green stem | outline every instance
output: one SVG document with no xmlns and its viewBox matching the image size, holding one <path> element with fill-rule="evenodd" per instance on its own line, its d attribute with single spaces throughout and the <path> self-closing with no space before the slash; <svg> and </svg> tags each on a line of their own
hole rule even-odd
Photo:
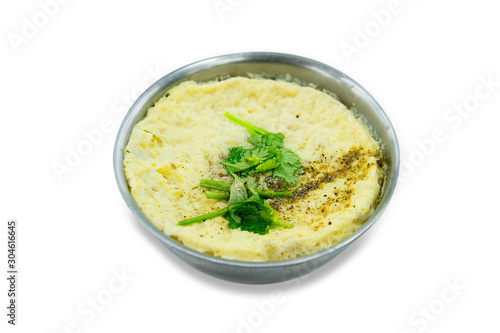
<svg viewBox="0 0 500 333">
<path fill-rule="evenodd" d="M 287 198 L 292 197 L 292 193 L 289 191 L 281 191 L 263 190 L 255 189 L 261 198 Z"/>
<path fill-rule="evenodd" d="M 198 222 L 202 222 L 208 219 L 210 219 L 228 213 L 229 209 L 230 208 L 224 208 L 210 213 L 191 218 L 180 221 L 179 221 L 177 225 L 182 226 L 189 225 Z"/>
<path fill-rule="evenodd" d="M 258 127 L 252 125 L 244 121 L 237 118 L 231 114 L 227 112 L 225 113 L 225 117 L 226 117 L 240 125 L 244 127 L 252 134 L 252 132 L 261 133 L 259 134 L 271 133 L 267 131 Z"/>
<path fill-rule="evenodd" d="M 223 191 L 228 192 L 231 186 L 230 184 L 208 179 L 201 179 L 200 184 L 201 187 Z M 286 190 L 282 191 L 262 190 L 253 188 L 258 193 L 260 197 L 265 198 L 274 198 L 276 197 L 281 198 L 292 197 L 292 193 Z"/>
<path fill-rule="evenodd" d="M 219 193 L 211 191 L 206 191 L 204 192 L 207 199 L 227 200 L 229 200 L 229 194 L 223 193 Z"/>
<path fill-rule="evenodd" d="M 231 185 L 232 184 L 229 184 L 213 180 L 207 179 L 201 179 L 200 184 L 201 188 L 202 187 L 219 190 L 222 191 L 229 192 Z"/>
</svg>

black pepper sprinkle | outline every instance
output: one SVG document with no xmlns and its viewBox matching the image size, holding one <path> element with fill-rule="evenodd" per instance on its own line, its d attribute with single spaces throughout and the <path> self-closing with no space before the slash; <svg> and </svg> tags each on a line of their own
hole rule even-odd
<svg viewBox="0 0 500 333">
<path fill-rule="evenodd" d="M 344 190 L 342 195 L 336 191 L 335 194 L 337 197 L 333 202 L 343 203 L 346 207 L 350 201 L 353 191 L 352 187 L 357 180 L 363 178 L 365 173 L 355 164 L 363 163 L 364 156 L 362 148 L 354 148 L 337 159 L 337 165 L 341 166 L 339 169 L 331 170 L 331 164 L 327 163 L 325 157 L 325 163 L 321 157 L 321 161 L 314 161 L 311 163 L 322 163 L 318 166 L 308 165 L 303 166 L 304 173 L 308 175 L 311 180 L 301 185 L 294 191 L 292 198 L 280 198 L 271 200 L 270 205 L 276 210 L 280 210 L 283 206 L 305 198 L 310 192 L 322 187 L 323 184 L 332 182 L 338 179 L 346 179 L 345 184 L 347 188 Z M 327 201 L 324 205 L 331 205 L 332 201 Z M 324 197 L 328 197 L 325 193 Z M 306 210 L 310 210 L 309 206 Z"/>
</svg>

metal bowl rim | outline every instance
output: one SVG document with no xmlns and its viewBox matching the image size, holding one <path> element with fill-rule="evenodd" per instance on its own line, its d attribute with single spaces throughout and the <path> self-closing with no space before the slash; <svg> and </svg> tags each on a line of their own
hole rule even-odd
<svg viewBox="0 0 500 333">
<path fill-rule="evenodd" d="M 393 195 L 398 180 L 400 158 L 398 140 L 392 124 L 383 109 L 370 93 L 354 80 L 342 72 L 330 66 L 318 61 L 293 54 L 269 52 L 243 52 L 216 56 L 197 61 L 182 67 L 166 75 L 154 83 L 140 95 L 130 108 L 123 120 L 116 137 L 113 153 L 113 165 L 116 181 L 122 196 L 128 206 L 144 227 L 169 248 L 176 250 L 203 261 L 207 261 L 219 265 L 249 268 L 285 267 L 298 265 L 317 260 L 322 257 L 330 255 L 335 252 L 339 253 L 363 234 L 379 219 Z M 124 175 L 123 164 L 123 155 L 120 147 L 125 147 L 129 137 L 126 132 L 131 130 L 131 123 L 144 104 L 151 100 L 159 91 L 169 89 L 184 77 L 212 67 L 238 63 L 243 62 L 260 62 L 281 63 L 305 67 L 312 70 L 324 72 L 337 77 L 343 81 L 351 84 L 365 94 L 365 100 L 372 108 L 374 112 L 388 126 L 392 155 L 392 172 L 386 176 L 386 180 L 391 179 L 389 186 L 385 188 L 382 198 L 371 217 L 358 229 L 352 234 L 326 249 L 296 258 L 273 261 L 258 262 L 227 259 L 213 256 L 192 249 L 176 241 L 155 227 L 143 213 L 132 197 Z"/>
</svg>

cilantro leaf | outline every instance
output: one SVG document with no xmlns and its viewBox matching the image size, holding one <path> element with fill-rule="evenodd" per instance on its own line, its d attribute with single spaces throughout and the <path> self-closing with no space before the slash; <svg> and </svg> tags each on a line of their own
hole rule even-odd
<svg viewBox="0 0 500 333">
<path fill-rule="evenodd" d="M 226 214 L 225 216 L 226 220 L 228 220 L 229 221 L 228 226 L 231 229 L 235 229 L 239 228 L 241 223 L 238 223 L 233 220 L 230 214 Z"/>
<path fill-rule="evenodd" d="M 254 173 L 270 171 L 273 176 L 281 179 L 287 184 L 291 186 L 296 186 L 300 180 L 296 175 L 302 172 L 301 162 L 299 156 L 289 149 L 282 147 L 284 140 L 284 135 L 280 133 L 273 133 L 257 127 L 243 121 L 226 112 L 225 116 L 240 125 L 246 128 L 250 135 L 247 141 L 255 146 L 255 148 L 246 148 L 240 147 L 230 148 L 229 156 L 222 163 L 229 172 L 243 172 L 243 176 Z"/>
<path fill-rule="evenodd" d="M 252 133 L 250 131 L 251 135 L 247 140 L 248 142 L 257 147 L 261 146 L 265 147 L 266 146 L 273 146 L 280 147 L 283 145 L 284 139 L 284 135 L 280 133 L 272 133 L 268 132 L 267 134 L 263 134 L 256 132 Z"/>
<path fill-rule="evenodd" d="M 246 201 L 248 198 L 248 194 L 244 183 L 237 177 L 235 177 L 235 179 L 233 183 L 230 188 L 229 204 L 236 202 Z"/>
<path fill-rule="evenodd" d="M 278 220 L 276 212 L 267 202 L 259 198 L 258 194 L 255 194 L 247 200 L 242 202 L 235 202 L 229 205 L 229 210 L 230 216 L 229 223 L 233 229 L 238 227 L 242 230 L 251 232 L 263 235 L 268 233 L 270 229 L 281 227 L 290 228 L 293 226 L 292 225 L 284 223 Z"/>
<path fill-rule="evenodd" d="M 257 166 L 262 163 L 272 158 L 276 155 L 277 151 L 276 147 L 273 146 L 269 147 L 247 148 L 239 147 L 235 147 L 229 148 L 229 152 L 228 157 L 220 163 L 225 166 L 228 172 L 239 172 L 247 170 Z"/>
<path fill-rule="evenodd" d="M 287 183 L 292 186 L 296 186 L 300 180 L 296 175 L 302 172 L 301 162 L 299 156 L 289 149 L 285 148 L 281 148 L 281 162 L 279 166 L 272 170 L 273 175 L 280 178 Z"/>
<path fill-rule="evenodd" d="M 242 221 L 242 217 L 236 213 L 236 209 L 242 205 L 248 202 L 254 201 L 260 199 L 259 195 L 252 191 L 252 195 L 249 199 L 246 189 L 240 179 L 236 175 L 235 179 L 235 183 L 239 181 L 239 185 L 232 186 L 232 190 L 230 193 L 230 199 L 228 203 L 228 210 L 230 218 L 229 221 L 232 225 L 237 227 L 241 226 Z M 243 186 L 241 189 L 241 184 Z"/>
<path fill-rule="evenodd" d="M 274 157 L 258 165 L 254 168 L 249 171 L 249 174 L 257 173 L 259 172 L 263 172 L 277 168 L 281 163 L 281 159 L 282 153 L 280 150 L 277 150 Z"/>
</svg>

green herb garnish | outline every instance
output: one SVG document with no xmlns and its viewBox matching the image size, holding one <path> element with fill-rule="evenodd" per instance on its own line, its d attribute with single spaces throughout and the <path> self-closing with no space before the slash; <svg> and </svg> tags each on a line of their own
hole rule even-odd
<svg viewBox="0 0 500 333">
<path fill-rule="evenodd" d="M 273 175 L 281 179 L 290 185 L 295 186 L 299 183 L 300 179 L 295 175 L 302 172 L 302 169 L 300 159 L 297 154 L 290 150 L 285 148 L 280 149 L 281 154 L 280 163 L 276 168 L 272 170 Z"/>
<path fill-rule="evenodd" d="M 224 208 L 207 214 L 202 215 L 192 218 L 183 220 L 179 222 L 178 223 L 179 226 L 183 226 L 188 225 L 199 222 L 202 222 L 208 219 L 209 219 L 222 215 L 226 214 L 229 210 L 228 208 Z"/>
<path fill-rule="evenodd" d="M 205 191 L 205 196 L 210 199 L 228 200 L 228 207 L 211 213 L 180 221 L 177 225 L 187 225 L 199 222 L 222 215 L 228 220 L 228 227 L 232 229 L 239 228 L 243 230 L 263 235 L 273 228 L 291 228 L 292 225 L 279 221 L 275 210 L 262 198 L 291 197 L 292 193 L 288 190 L 274 191 L 268 188 L 266 184 L 257 183 L 258 188 L 250 186 L 246 180 L 252 175 L 260 174 L 277 179 L 287 186 L 296 186 L 300 180 L 296 175 L 302 172 L 300 158 L 291 150 L 283 147 L 285 136 L 280 133 L 273 133 L 257 127 L 243 121 L 226 112 L 225 116 L 240 125 L 246 128 L 250 135 L 247 140 L 253 147 L 249 148 L 239 147 L 231 147 L 227 158 L 220 162 L 234 179 L 232 184 L 206 179 L 200 180 L 200 187 L 218 191 Z M 255 180 L 249 183 L 255 183 Z"/>
<path fill-rule="evenodd" d="M 247 141 L 256 147 L 274 146 L 281 147 L 284 141 L 284 135 L 280 133 L 272 133 L 265 130 L 252 125 L 239 119 L 227 112 L 226 111 L 225 116 L 240 125 L 246 128 L 250 135 Z"/>
<path fill-rule="evenodd" d="M 299 156 L 289 149 L 282 147 L 284 140 L 284 135 L 280 133 L 272 133 L 247 123 L 226 112 L 225 116 L 240 125 L 246 128 L 250 135 L 247 141 L 256 147 L 251 148 L 235 147 L 229 148 L 229 153 L 227 158 L 220 163 L 230 172 L 243 172 L 242 175 L 250 174 L 269 171 L 271 175 L 281 180 L 290 186 L 296 186 L 300 180 L 296 175 L 302 172 L 301 162 Z"/>
<path fill-rule="evenodd" d="M 251 148 L 235 147 L 229 148 L 229 153 L 227 158 L 220 163 L 224 165 L 227 170 L 233 172 L 239 172 L 251 169 L 260 165 L 266 161 L 272 159 L 278 154 L 275 146 L 268 147 L 256 148 Z"/>
<path fill-rule="evenodd" d="M 229 212 L 226 216 L 229 222 L 228 227 L 232 229 L 239 228 L 243 230 L 263 235 L 268 233 L 270 229 L 282 227 L 287 228 L 291 228 L 293 225 L 284 223 L 278 220 L 276 212 L 267 202 L 260 198 L 256 193 L 249 198 L 243 201 L 229 202 Z"/>
</svg>

